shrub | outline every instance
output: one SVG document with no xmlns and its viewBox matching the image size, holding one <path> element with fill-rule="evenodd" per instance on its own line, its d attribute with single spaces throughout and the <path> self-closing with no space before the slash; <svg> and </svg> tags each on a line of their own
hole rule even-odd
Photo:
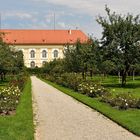
<svg viewBox="0 0 140 140">
<path fill-rule="evenodd" d="M 80 78 L 78 74 L 74 73 L 66 73 L 61 76 L 62 78 L 62 82 L 63 80 L 62 85 L 75 90 L 76 92 L 78 89 L 78 87 L 82 80 L 81 76 Z"/>
<path fill-rule="evenodd" d="M 19 74 L 19 75 L 14 76 L 9 83 L 9 86 L 16 86 L 14 87 L 18 86 L 21 91 L 22 91 L 27 80 L 28 76 L 27 76 L 23 74 Z"/>
<path fill-rule="evenodd" d="M 98 84 L 96 84 L 92 81 L 83 81 L 83 79 L 76 73 L 65 73 L 63 74 L 60 75 L 62 76 L 58 75 L 60 76 L 54 75 L 47 75 L 47 77 L 46 78 L 52 82 L 54 82 L 60 85 L 73 89 L 76 91 L 78 91 L 83 94 L 85 94 L 90 97 L 97 97 L 102 95 L 108 93 L 108 92 L 105 88 Z"/>
<path fill-rule="evenodd" d="M 113 98 L 114 100 L 113 94 L 109 93 L 105 95 L 102 95 L 100 101 L 104 101 L 103 102 L 111 104 L 112 102 L 112 106 L 114 106 L 113 103 Z"/>
<path fill-rule="evenodd" d="M 106 95 L 102 96 L 101 101 L 105 102 L 110 104 L 111 106 L 116 107 L 120 109 L 136 108 L 138 108 L 140 104 L 138 99 L 136 98 L 131 94 L 127 93 L 122 93 L 124 94 L 119 94 L 115 96 L 114 96 L 110 94 L 111 95 Z"/>
<path fill-rule="evenodd" d="M 83 94 L 85 94 L 90 97 L 96 97 L 101 96 L 108 93 L 108 92 L 105 88 L 98 84 L 93 83 L 95 82 L 89 81 L 84 81 L 86 82 L 81 82 L 83 83 L 79 84 L 78 89 L 79 92 Z"/>
<path fill-rule="evenodd" d="M 0 94 L 0 113 L 3 114 L 1 113 L 6 114 L 10 114 L 10 110 L 11 111 L 15 110 L 18 103 L 19 102 L 20 94 L 21 93 L 18 87 L 17 86 L 15 87 L 16 86 L 13 86 L 9 87 L 1 89 Z"/>
<path fill-rule="evenodd" d="M 82 80 L 82 78 L 77 75 L 79 74 L 73 73 L 65 73 L 60 76 L 59 74 L 59 76 L 55 75 L 47 75 L 46 78 L 52 82 L 54 82 L 61 85 L 75 90 L 76 92 L 78 89 L 78 87 Z"/>
</svg>

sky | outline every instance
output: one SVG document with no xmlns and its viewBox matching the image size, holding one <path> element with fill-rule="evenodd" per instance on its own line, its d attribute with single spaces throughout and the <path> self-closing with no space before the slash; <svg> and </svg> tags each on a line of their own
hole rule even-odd
<svg viewBox="0 0 140 140">
<path fill-rule="evenodd" d="M 98 24 L 96 20 L 99 15 L 104 16 L 106 16 L 105 9 L 105 5 L 106 5 L 110 8 L 112 12 L 114 11 L 119 14 L 125 14 L 130 13 L 134 15 L 136 15 L 140 14 L 140 0 L 1 0 L 0 6 L 1 20 L 1 28 L 6 29 L 60 29 L 77 29 L 81 30 L 86 34 L 97 38 L 100 39 L 102 35 L 102 29 L 100 25 Z M 55 27 L 54 25 L 55 22 Z"/>
</svg>

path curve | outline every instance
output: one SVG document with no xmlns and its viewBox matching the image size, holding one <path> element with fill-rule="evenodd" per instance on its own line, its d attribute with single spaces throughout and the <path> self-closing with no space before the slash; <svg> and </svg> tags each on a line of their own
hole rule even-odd
<svg viewBox="0 0 140 140">
<path fill-rule="evenodd" d="M 34 76 L 31 77 L 32 81 L 32 87 L 34 107 L 34 114 L 36 114 L 34 120 L 36 123 L 36 131 L 35 136 L 36 140 L 140 140 L 140 138 L 139 138 L 118 125 L 94 110 L 79 102 L 49 85 L 43 82 Z"/>
</svg>

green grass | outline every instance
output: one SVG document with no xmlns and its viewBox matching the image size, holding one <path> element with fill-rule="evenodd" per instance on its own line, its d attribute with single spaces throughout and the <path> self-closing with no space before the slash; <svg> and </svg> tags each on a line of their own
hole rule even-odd
<svg viewBox="0 0 140 140">
<path fill-rule="evenodd" d="M 127 82 L 126 87 L 124 87 L 122 88 L 117 76 L 109 76 L 105 77 L 97 76 L 93 76 L 92 80 L 95 82 L 98 82 L 99 83 L 110 90 L 112 92 L 116 94 L 123 93 L 130 93 L 134 95 L 136 97 L 140 98 L 140 76 L 136 76 L 134 81 L 132 80 L 132 76 L 128 76 L 127 78 Z M 89 77 L 88 79 L 90 79 Z"/>
<path fill-rule="evenodd" d="M 32 81 L 28 80 L 23 91 L 20 102 L 17 108 L 16 115 L 10 116 L 0 116 L 0 140 L 32 140 L 34 139 L 33 116 L 32 105 L 31 88 L 31 82 Z"/>
<path fill-rule="evenodd" d="M 136 109 L 129 109 L 125 111 L 114 109 L 116 108 L 113 108 L 109 105 L 105 103 L 101 102 L 97 99 L 95 98 L 91 98 L 87 96 L 80 94 L 72 90 L 61 86 L 46 80 L 41 79 L 56 88 L 68 95 L 83 103 L 96 110 L 100 112 L 106 116 L 120 125 L 133 133 L 139 136 L 140 136 L 140 110 Z"/>
<path fill-rule="evenodd" d="M 130 93 L 134 95 L 136 97 L 140 98 L 140 77 L 137 76 L 133 82 L 132 77 L 128 77 L 127 80 L 127 82 L 126 87 L 124 87 L 122 88 L 118 81 L 118 77 L 114 76 L 108 76 L 101 80 L 100 77 L 96 77 L 94 78 L 102 81 L 101 84 L 105 87 L 111 90 L 111 92 L 115 89 L 114 93 Z"/>
</svg>

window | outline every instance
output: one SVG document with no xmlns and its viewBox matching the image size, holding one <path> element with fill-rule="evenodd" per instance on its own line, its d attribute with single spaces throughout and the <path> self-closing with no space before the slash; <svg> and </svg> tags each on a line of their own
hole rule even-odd
<svg viewBox="0 0 140 140">
<path fill-rule="evenodd" d="M 43 66 L 48 62 L 44 61 L 42 62 L 42 66 Z"/>
<path fill-rule="evenodd" d="M 30 54 L 30 58 L 35 58 L 35 51 L 33 50 L 31 50 Z"/>
<path fill-rule="evenodd" d="M 48 51 L 44 50 L 42 52 L 42 58 L 46 58 L 47 56 L 47 52 Z"/>
<path fill-rule="evenodd" d="M 35 62 L 33 61 L 32 60 L 30 64 L 31 68 L 35 68 Z"/>
<path fill-rule="evenodd" d="M 58 56 L 58 50 L 54 50 L 53 54 L 54 58 L 57 58 Z"/>
</svg>

